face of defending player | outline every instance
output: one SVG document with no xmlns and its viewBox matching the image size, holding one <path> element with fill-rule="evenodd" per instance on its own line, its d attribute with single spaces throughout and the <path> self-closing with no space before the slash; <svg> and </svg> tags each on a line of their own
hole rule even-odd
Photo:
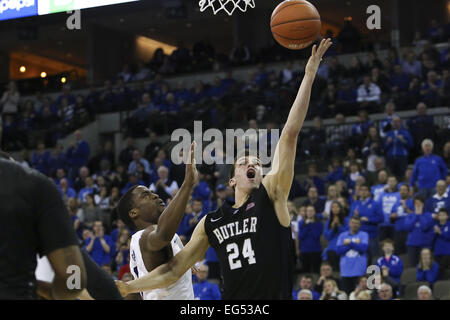
<svg viewBox="0 0 450 320">
<path fill-rule="evenodd" d="M 165 208 L 164 202 L 158 195 L 153 193 L 147 188 L 143 186 L 138 186 L 132 191 L 134 202 L 134 209 L 130 211 L 130 217 L 137 222 L 141 220 L 148 223 L 157 224 L 159 218 Z"/>
<path fill-rule="evenodd" d="M 262 170 L 261 161 L 257 157 L 251 156 L 243 156 L 236 161 L 235 166 L 234 177 L 229 180 L 229 185 L 237 190 L 243 191 L 247 193 L 251 192 L 253 189 L 258 188 L 262 180 Z"/>
</svg>

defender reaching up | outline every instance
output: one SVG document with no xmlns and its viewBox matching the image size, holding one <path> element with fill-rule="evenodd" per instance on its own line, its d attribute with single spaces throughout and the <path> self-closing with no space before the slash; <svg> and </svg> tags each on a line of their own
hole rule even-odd
<svg viewBox="0 0 450 320">
<path fill-rule="evenodd" d="M 291 239 L 290 218 L 287 206 L 287 201 L 294 173 L 294 162 L 298 137 L 308 110 L 312 85 L 323 56 L 332 43 L 329 39 L 323 39 L 318 47 L 313 45 L 312 54 L 307 64 L 304 77 L 282 133 L 274 155 L 271 171 L 263 178 L 261 161 L 253 156 L 241 156 L 235 161 L 229 183 L 235 189 L 235 203 L 232 207 L 226 203 L 220 208 L 204 217 L 198 224 L 187 246 L 168 262 L 160 266 L 145 276 L 127 283 L 116 282 L 122 295 L 169 286 L 175 282 L 198 261 L 202 259 L 210 244 L 215 249 L 220 263 L 224 284 L 223 299 L 291 299 L 293 268 L 291 261 Z"/>
</svg>

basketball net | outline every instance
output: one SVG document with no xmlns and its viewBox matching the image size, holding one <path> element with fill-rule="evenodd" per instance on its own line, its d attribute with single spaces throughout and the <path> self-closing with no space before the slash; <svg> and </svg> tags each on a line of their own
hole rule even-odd
<svg viewBox="0 0 450 320">
<path fill-rule="evenodd" d="M 199 0 L 200 11 L 203 12 L 210 7 L 213 11 L 215 16 L 219 11 L 224 10 L 230 17 L 237 8 L 244 13 L 248 7 L 255 8 L 255 0 Z"/>
</svg>

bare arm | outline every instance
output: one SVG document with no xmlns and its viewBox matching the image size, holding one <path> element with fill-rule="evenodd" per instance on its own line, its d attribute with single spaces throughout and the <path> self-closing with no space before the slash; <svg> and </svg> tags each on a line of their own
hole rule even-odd
<svg viewBox="0 0 450 320">
<path fill-rule="evenodd" d="M 150 232 L 149 232 L 145 240 L 148 250 L 156 251 L 162 249 L 170 243 L 175 233 L 178 229 L 185 212 L 186 206 L 194 186 L 198 178 L 198 174 L 196 169 L 194 156 L 195 152 L 195 142 L 193 142 L 190 148 L 189 161 L 187 161 L 185 179 L 181 187 L 174 198 L 159 218 L 158 227 Z"/>
<path fill-rule="evenodd" d="M 296 98 L 291 109 L 277 146 L 275 152 L 271 170 L 263 179 L 263 183 L 267 190 L 270 197 L 274 202 L 276 207 L 287 200 L 290 190 L 294 174 L 294 168 L 297 140 L 308 110 L 312 86 L 320 63 L 324 54 L 331 45 L 330 39 L 323 39 L 318 48 L 315 44 L 312 49 L 312 54 L 306 67 L 305 74 Z M 290 218 L 287 210 L 276 210 L 280 223 L 287 228 L 290 223 Z"/>
<path fill-rule="evenodd" d="M 93 235 L 91 238 L 90 236 L 90 241 L 88 245 L 87 245 L 85 249 L 86 249 L 86 251 L 90 253 L 92 251 L 94 242 L 95 241 L 95 237 Z"/>
<path fill-rule="evenodd" d="M 205 232 L 204 223 L 206 216 L 199 223 L 195 229 L 191 239 L 184 248 L 167 263 L 162 265 L 161 265 L 148 274 L 144 276 L 126 283 L 119 281 L 115 281 L 123 297 L 131 293 L 136 293 L 169 286 L 174 283 L 188 270 L 197 262 L 203 259 L 206 252 L 209 247 L 209 244 L 207 236 Z"/>
<path fill-rule="evenodd" d="M 51 284 L 46 282 L 39 281 L 37 291 L 39 295 L 47 299 L 58 300 L 72 300 L 78 297 L 86 287 L 87 280 L 85 268 L 81 253 L 78 246 L 71 246 L 64 248 L 55 250 L 47 255 L 48 259 L 55 273 L 54 281 Z M 80 271 L 79 278 L 79 287 L 76 287 L 76 280 L 72 281 L 76 277 L 76 273 L 72 272 L 69 272 L 69 266 L 78 266 Z M 72 283 L 75 287 L 72 289 L 67 285 Z"/>
</svg>

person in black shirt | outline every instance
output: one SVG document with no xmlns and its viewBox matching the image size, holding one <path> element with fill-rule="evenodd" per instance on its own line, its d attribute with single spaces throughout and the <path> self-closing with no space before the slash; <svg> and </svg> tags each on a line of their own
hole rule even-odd
<svg viewBox="0 0 450 320">
<path fill-rule="evenodd" d="M 292 261 L 292 240 L 291 221 L 287 205 L 287 200 L 294 174 L 294 162 L 298 137 L 308 110 L 312 86 L 321 60 L 324 54 L 331 45 L 330 39 L 323 39 L 318 48 L 315 44 L 312 49 L 312 55 L 307 64 L 304 77 L 296 99 L 291 109 L 274 154 L 271 171 L 263 178 L 261 161 L 255 156 L 242 156 L 237 159 L 232 170 L 229 184 L 235 191 L 235 205 L 224 204 L 219 209 L 208 214 L 198 223 L 190 240 L 184 248 L 167 263 L 161 265 L 148 274 L 135 280 L 126 283 L 118 281 L 116 284 L 123 295 L 166 287 L 174 283 L 190 268 L 197 262 L 203 259 L 210 245 L 215 249 L 222 272 L 224 289 L 222 297 L 225 300 L 248 299 L 292 299 L 293 266 Z"/>
<path fill-rule="evenodd" d="M 27 168 L 15 162 L 6 154 L 0 152 L 0 256 L 0 299 L 36 299 L 39 293 L 47 297 L 55 299 L 76 299 L 86 286 L 86 271 L 76 234 L 58 190 L 49 179 L 35 170 Z M 55 274 L 52 284 L 37 281 L 34 274 L 37 264 L 36 255 L 47 256 Z M 79 288 L 70 289 L 66 284 L 72 274 L 67 272 L 69 266 L 79 266 L 80 284 Z"/>
<path fill-rule="evenodd" d="M 2 244 L 0 248 L 0 255 L 4 258 L 0 259 L 0 299 L 35 299 L 39 297 L 50 300 L 57 299 L 71 299 L 88 297 L 95 299 L 122 300 L 112 278 L 93 261 L 86 252 L 79 248 L 79 242 L 68 213 L 57 188 L 49 179 L 35 170 L 23 166 L 16 162 L 8 155 L 0 151 L 0 222 L 0 240 Z M 36 254 L 42 257 L 46 256 L 52 269 L 47 272 L 54 272 L 54 279 L 52 283 L 36 280 L 35 275 L 37 265 Z M 70 272 L 69 266 L 78 266 L 80 271 L 80 287 L 71 290 L 66 284 L 68 280 L 74 273 Z"/>
</svg>

